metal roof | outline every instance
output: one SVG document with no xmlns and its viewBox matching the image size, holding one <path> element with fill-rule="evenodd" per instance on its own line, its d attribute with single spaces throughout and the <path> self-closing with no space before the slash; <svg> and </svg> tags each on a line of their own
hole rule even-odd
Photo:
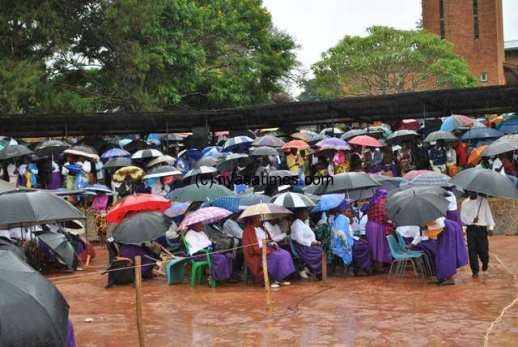
<svg viewBox="0 0 518 347">
<path fill-rule="evenodd" d="M 518 50 L 518 40 L 511 40 L 509 41 L 505 41 L 504 44 L 504 49 L 507 50 Z"/>
</svg>

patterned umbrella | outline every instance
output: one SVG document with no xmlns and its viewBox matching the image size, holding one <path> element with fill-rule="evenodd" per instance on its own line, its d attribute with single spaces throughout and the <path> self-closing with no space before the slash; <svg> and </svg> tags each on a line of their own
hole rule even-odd
<svg viewBox="0 0 518 347">
<path fill-rule="evenodd" d="M 118 182 L 123 182 L 126 176 L 130 176 L 134 181 L 139 181 L 143 178 L 144 174 L 144 171 L 140 168 L 136 166 L 126 166 L 128 167 L 123 167 L 119 169 L 113 174 L 112 179 L 113 181 Z"/>
<path fill-rule="evenodd" d="M 159 151 L 155 149 L 143 149 L 145 150 L 140 150 L 134 153 L 131 157 L 133 160 L 144 159 L 148 159 L 157 158 L 163 156 L 162 152 Z"/>
<path fill-rule="evenodd" d="M 209 201 L 202 204 L 201 207 L 217 207 L 222 208 L 229 211 L 233 213 L 235 213 L 239 211 L 239 207 L 240 199 L 238 196 L 228 196 L 224 197 L 219 197 L 212 199 L 209 200 Z"/>
<path fill-rule="evenodd" d="M 253 216 L 261 216 L 262 220 L 267 220 L 274 219 L 280 216 L 285 215 L 293 213 L 286 208 L 270 203 L 262 203 L 251 206 L 247 207 L 240 215 L 239 219 L 242 219 Z"/>
<path fill-rule="evenodd" d="M 410 183 L 417 186 L 450 186 L 450 177 L 444 174 L 436 172 L 432 172 L 430 173 L 426 173 L 418 176 L 411 180 Z"/>
<path fill-rule="evenodd" d="M 272 203 L 281 206 L 288 208 L 307 208 L 315 206 L 315 203 L 308 197 L 302 194 L 290 192 L 286 192 L 288 193 L 283 193 L 278 195 L 274 197 Z"/>
<path fill-rule="evenodd" d="M 206 208 L 201 208 L 187 215 L 183 220 L 179 227 L 179 230 L 185 230 L 191 225 L 199 223 L 207 224 L 215 222 L 225 218 L 233 213 L 223 208 L 217 207 L 204 207 Z"/>
<path fill-rule="evenodd" d="M 305 150 L 310 148 L 308 144 L 305 142 L 301 140 L 293 140 L 291 141 L 290 141 L 281 147 L 282 150 L 286 150 L 295 149 Z"/>
<path fill-rule="evenodd" d="M 320 196 L 320 200 L 318 202 L 312 210 L 313 213 L 322 212 L 326 211 L 331 210 L 339 206 L 342 201 L 346 198 L 345 194 L 341 193 L 336 193 L 338 194 L 327 194 Z"/>
<path fill-rule="evenodd" d="M 121 157 L 129 157 L 132 155 L 128 152 L 120 148 L 113 148 L 105 152 L 101 155 L 101 158 L 105 160 L 108 160 L 112 158 Z"/>
<path fill-rule="evenodd" d="M 435 131 L 428 134 L 429 135 L 425 138 L 424 142 L 430 143 L 431 142 L 435 142 L 439 140 L 446 141 L 456 141 L 457 137 L 450 132 L 448 131 Z"/>
<path fill-rule="evenodd" d="M 322 140 L 316 144 L 321 150 L 329 149 L 338 150 L 350 150 L 351 148 L 349 144 L 344 140 L 336 138 L 327 138 Z"/>
<path fill-rule="evenodd" d="M 284 141 L 279 138 L 275 136 L 269 135 L 264 135 L 264 136 L 256 138 L 253 143 L 253 145 L 258 147 L 262 146 L 273 147 L 282 147 L 285 143 Z"/>
<path fill-rule="evenodd" d="M 461 115 L 452 115 L 444 119 L 440 129 L 442 131 L 452 131 L 457 129 L 468 128 L 473 127 L 475 124 L 475 120 L 467 116 Z"/>
<path fill-rule="evenodd" d="M 106 217 L 108 223 L 118 223 L 131 213 L 149 211 L 157 211 L 162 212 L 168 209 L 171 205 L 171 201 L 161 196 L 152 194 L 134 194 L 126 197 L 120 200 L 114 205 L 109 210 Z"/>
<path fill-rule="evenodd" d="M 237 136 L 227 140 L 224 145 L 223 148 L 224 151 L 230 151 L 234 148 L 242 145 L 245 146 L 250 146 L 254 141 L 253 139 L 247 136 Z"/>
<path fill-rule="evenodd" d="M 348 141 L 349 144 L 351 144 L 368 147 L 382 147 L 384 146 L 380 141 L 373 137 L 366 135 L 361 135 L 353 138 Z"/>
</svg>

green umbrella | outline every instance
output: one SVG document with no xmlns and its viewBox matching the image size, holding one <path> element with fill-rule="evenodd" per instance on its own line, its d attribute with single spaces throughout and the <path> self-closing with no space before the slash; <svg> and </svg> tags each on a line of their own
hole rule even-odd
<svg viewBox="0 0 518 347">
<path fill-rule="evenodd" d="M 237 195 L 232 191 L 225 187 L 216 183 L 218 182 L 209 182 L 203 182 L 208 184 L 202 186 L 202 182 L 201 182 L 197 184 L 192 184 L 175 190 L 170 193 L 169 198 L 174 201 L 194 201 L 203 202 L 212 199 L 220 197 L 231 196 Z"/>
</svg>

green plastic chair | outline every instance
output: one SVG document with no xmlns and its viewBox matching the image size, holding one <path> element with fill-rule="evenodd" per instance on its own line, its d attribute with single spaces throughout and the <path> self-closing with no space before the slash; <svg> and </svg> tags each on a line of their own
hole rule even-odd
<svg viewBox="0 0 518 347">
<path fill-rule="evenodd" d="M 211 262 L 209 252 L 208 250 L 204 250 L 206 258 L 205 260 L 197 260 L 191 259 L 191 272 L 190 287 L 194 287 L 196 283 L 201 284 L 203 278 L 203 274 L 207 268 L 210 269 L 211 267 Z M 188 254 L 189 245 L 184 235 L 182 235 L 181 238 L 185 248 Z M 216 286 L 216 281 L 210 277 L 208 281 L 210 287 L 215 288 Z"/>
</svg>

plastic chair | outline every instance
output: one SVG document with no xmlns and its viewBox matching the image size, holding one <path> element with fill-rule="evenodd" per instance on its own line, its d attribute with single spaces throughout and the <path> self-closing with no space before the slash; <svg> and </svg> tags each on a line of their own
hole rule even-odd
<svg viewBox="0 0 518 347">
<path fill-rule="evenodd" d="M 418 260 L 417 264 L 420 268 L 422 272 L 425 276 L 431 276 L 433 275 L 432 270 L 430 263 L 430 259 L 429 259 L 427 254 L 423 251 L 416 250 L 406 249 L 406 244 L 402 236 L 398 235 L 397 236 L 398 244 L 403 251 L 408 254 L 417 256 L 416 260 Z"/>
<path fill-rule="evenodd" d="M 396 274 L 401 275 L 406 268 L 409 261 L 411 263 L 416 277 L 418 276 L 416 268 L 415 259 L 419 257 L 418 255 L 405 252 L 403 252 L 399 245 L 399 244 L 393 235 L 386 236 L 392 257 L 394 259 L 392 263 L 389 271 L 389 275 Z M 394 274 L 393 269 L 394 265 L 396 265 L 395 269 Z"/>
<path fill-rule="evenodd" d="M 191 259 L 191 272 L 190 287 L 194 287 L 196 283 L 201 284 L 203 278 L 203 274 L 207 268 L 210 269 L 211 267 L 211 262 L 208 250 L 204 250 L 205 255 L 206 259 L 204 260 L 197 260 Z M 181 238 L 188 254 L 189 245 L 183 234 Z M 215 288 L 216 284 L 215 280 L 209 277 L 208 282 L 210 287 Z"/>
<path fill-rule="evenodd" d="M 170 259 L 166 264 L 165 270 L 166 274 L 167 282 L 169 285 L 183 283 L 184 275 L 184 266 L 186 262 L 186 258 L 178 258 L 174 259 Z"/>
</svg>

